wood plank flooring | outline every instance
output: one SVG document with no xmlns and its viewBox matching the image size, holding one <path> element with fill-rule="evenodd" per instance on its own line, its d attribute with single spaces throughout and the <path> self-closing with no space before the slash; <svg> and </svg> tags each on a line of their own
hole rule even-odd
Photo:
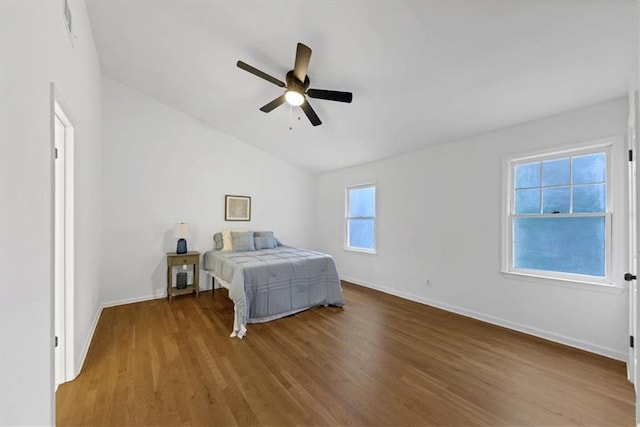
<svg viewBox="0 0 640 427">
<path fill-rule="evenodd" d="M 56 395 L 57 425 L 99 425 L 190 425 L 194 426 L 379 425 L 407 426 L 428 425 L 564 425 L 634 426 L 634 388 L 625 379 L 625 364 L 344 282 L 345 308 L 318 308 L 269 323 L 249 325 L 247 335 L 243 340 L 229 338 L 234 309 L 224 290 L 201 294 L 197 301 L 193 296 L 176 297 L 170 305 L 165 299 L 108 308 L 103 311 L 83 370 L 78 379 L 60 386 Z"/>
</svg>

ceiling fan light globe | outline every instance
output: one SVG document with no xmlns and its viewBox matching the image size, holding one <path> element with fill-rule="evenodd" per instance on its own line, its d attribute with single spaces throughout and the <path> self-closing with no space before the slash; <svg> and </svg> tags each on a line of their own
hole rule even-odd
<svg viewBox="0 0 640 427">
<path fill-rule="evenodd" d="M 287 102 L 288 103 L 293 106 L 299 106 L 303 104 L 305 100 L 304 95 L 294 90 L 287 90 L 285 93 L 285 98 Z"/>
</svg>

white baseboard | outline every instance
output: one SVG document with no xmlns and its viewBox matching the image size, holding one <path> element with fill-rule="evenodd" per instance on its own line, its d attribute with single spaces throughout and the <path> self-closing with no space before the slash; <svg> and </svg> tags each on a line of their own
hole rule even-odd
<svg viewBox="0 0 640 427">
<path fill-rule="evenodd" d="M 110 307 L 135 303 L 153 300 L 157 299 L 166 298 L 167 296 L 166 291 L 158 293 L 139 297 L 135 297 L 126 299 L 110 301 L 111 302 L 102 303 L 101 308 L 102 309 Z"/>
<path fill-rule="evenodd" d="M 79 362 L 75 364 L 75 370 L 73 374 L 73 378 L 69 379 L 69 381 L 74 380 L 81 372 L 85 362 L 91 344 L 102 312 L 103 307 L 101 305 L 96 312 L 86 341 L 83 348 Z"/>
<path fill-rule="evenodd" d="M 438 308 L 468 317 L 528 334 L 551 341 L 597 354 L 625 362 L 627 361 L 627 354 L 616 350 L 551 332 L 504 319 L 456 306 L 388 288 L 379 286 L 348 277 L 341 277 L 342 280 L 409 300 Z"/>
</svg>

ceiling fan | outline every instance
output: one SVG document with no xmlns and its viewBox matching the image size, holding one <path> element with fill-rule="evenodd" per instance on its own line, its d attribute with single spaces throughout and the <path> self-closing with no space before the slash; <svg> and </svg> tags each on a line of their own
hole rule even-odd
<svg viewBox="0 0 640 427">
<path fill-rule="evenodd" d="M 293 106 L 300 106 L 314 127 L 322 123 L 318 116 L 310 105 L 305 96 L 314 98 L 349 103 L 352 101 L 352 93 L 338 91 L 309 88 L 310 81 L 307 72 L 311 54 L 311 48 L 299 42 L 297 46 L 294 69 L 287 72 L 285 79 L 287 84 L 242 61 L 237 61 L 237 66 L 242 69 L 268 81 L 278 86 L 286 89 L 284 94 L 273 100 L 259 109 L 266 113 L 268 113 L 286 102 Z"/>
</svg>

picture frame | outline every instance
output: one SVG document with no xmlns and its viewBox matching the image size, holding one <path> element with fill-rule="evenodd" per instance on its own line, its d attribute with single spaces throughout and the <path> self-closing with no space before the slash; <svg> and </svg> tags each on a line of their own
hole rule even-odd
<svg viewBox="0 0 640 427">
<path fill-rule="evenodd" d="M 251 197 L 247 196 L 227 195 L 225 197 L 225 221 L 251 221 Z"/>
</svg>

